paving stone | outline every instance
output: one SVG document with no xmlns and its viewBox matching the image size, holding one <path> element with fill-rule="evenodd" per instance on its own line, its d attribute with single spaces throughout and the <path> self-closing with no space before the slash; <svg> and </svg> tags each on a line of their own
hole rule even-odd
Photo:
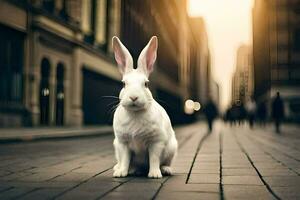
<svg viewBox="0 0 300 200">
<path fill-rule="evenodd" d="M 273 199 L 273 197 L 268 191 L 265 186 L 258 186 L 240 185 L 224 185 L 223 188 L 224 195 L 225 199 L 235 200 L 241 200 L 239 199 L 248 200 L 259 199 L 263 200 L 268 199 Z"/>
<path fill-rule="evenodd" d="M 184 192 L 192 191 L 196 192 L 196 191 L 200 192 L 213 193 L 218 193 L 219 191 L 219 184 L 185 184 L 187 176 L 178 175 L 180 176 L 173 176 L 168 179 L 163 185 L 161 190 L 168 191 L 175 191 L 173 192 L 180 191 L 186 191 Z"/>
<path fill-rule="evenodd" d="M 59 176 L 55 178 L 50 180 L 56 182 L 56 181 L 60 182 L 58 181 L 62 181 L 66 182 L 64 181 L 77 182 L 75 181 L 81 182 L 90 178 L 93 176 L 94 176 L 94 174 L 88 173 L 82 173 L 70 172 L 70 173 L 60 176 Z"/>
<path fill-rule="evenodd" d="M 258 176 L 223 176 L 222 180 L 223 182 L 223 184 L 227 184 L 242 185 L 264 185 Z"/>
<path fill-rule="evenodd" d="M 73 170 L 72 171 L 72 172 L 81 173 L 91 173 L 96 174 L 101 172 L 107 169 L 109 165 L 110 166 L 112 167 L 114 166 L 113 163 L 115 162 L 107 162 L 107 163 L 100 165 L 95 164 L 91 165 L 85 165 L 77 169 Z"/>
<path fill-rule="evenodd" d="M 255 167 L 259 169 L 265 168 L 272 169 L 276 168 L 279 169 L 283 169 L 284 167 L 282 164 L 278 163 L 254 163 Z"/>
<path fill-rule="evenodd" d="M 36 168 L 30 163 L 22 162 L 24 163 L 22 163 L 15 165 L 10 165 L 5 168 L 7 170 L 13 172 L 21 172 L 31 169 Z"/>
<path fill-rule="evenodd" d="M 12 173 L 12 172 L 5 170 L 0 170 L 0 177 L 8 175 Z"/>
<path fill-rule="evenodd" d="M 220 176 L 217 174 L 191 174 L 190 178 L 189 179 L 188 183 L 217 183 L 215 184 L 220 183 Z"/>
<path fill-rule="evenodd" d="M 264 177 L 264 179 L 271 187 L 284 186 L 286 187 L 291 186 L 299 186 L 300 184 L 300 177 L 298 176 L 274 176 L 272 177 Z"/>
<path fill-rule="evenodd" d="M 174 171 L 174 173 L 177 174 L 187 174 L 188 173 L 190 169 L 188 168 L 176 168 L 175 166 Z"/>
<path fill-rule="evenodd" d="M 294 172 L 288 169 L 259 169 L 260 174 L 263 176 L 295 176 L 298 175 Z"/>
<path fill-rule="evenodd" d="M 5 181 L 10 181 L 15 180 L 28 176 L 32 175 L 32 173 L 28 172 L 15 172 L 17 173 L 13 173 L 6 176 L 0 177 L 0 180 Z"/>
<path fill-rule="evenodd" d="M 256 176 L 257 174 L 257 172 L 252 168 L 237 168 L 239 169 L 233 168 L 225 168 L 223 169 L 222 170 L 222 175 L 225 176 L 241 176 L 245 175 Z"/>
<path fill-rule="evenodd" d="M 114 178 L 113 175 L 113 170 L 111 169 L 109 170 L 104 172 L 96 176 L 89 180 L 90 183 L 91 181 L 96 183 L 99 182 L 106 182 L 104 181 L 113 182 L 126 182 L 132 179 L 133 177 L 134 176 L 130 176 L 119 178 Z"/>
<path fill-rule="evenodd" d="M 240 168 L 248 169 L 253 168 L 250 163 L 248 164 L 230 164 L 224 165 L 226 164 L 222 165 L 222 168 L 227 168 L 242 169 Z"/>
<path fill-rule="evenodd" d="M 55 177 L 59 176 L 60 174 L 56 172 L 46 171 L 45 172 L 41 172 L 33 174 L 26 176 L 21 177 L 16 180 L 23 181 L 34 181 L 39 182 L 46 181 Z"/>
<path fill-rule="evenodd" d="M 220 166 L 218 165 L 210 166 L 198 164 L 199 165 L 195 165 L 194 164 L 193 169 L 197 169 L 204 170 L 209 169 L 220 170 Z"/>
<path fill-rule="evenodd" d="M 156 198 L 158 200 L 172 199 L 173 200 L 182 200 L 186 199 L 191 200 L 218 200 L 220 199 L 220 195 L 217 193 L 210 193 L 193 191 L 181 192 L 183 191 L 175 192 L 177 191 L 172 192 L 166 191 L 160 191 Z"/>
<path fill-rule="evenodd" d="M 193 167 L 192 172 L 192 174 L 220 174 L 220 170 L 218 169 L 194 169 Z"/>
<path fill-rule="evenodd" d="M 69 188 L 73 187 L 79 183 L 77 182 L 36 182 L 12 181 L 7 182 L 0 181 L 0 185 L 2 186 L 6 186 L 20 188 L 32 187 L 33 188 L 56 188 L 60 187 L 64 188 L 65 187 L 69 187 Z"/>
<path fill-rule="evenodd" d="M 30 192 L 35 190 L 35 188 L 28 187 L 25 187 L 21 188 L 12 188 L 8 190 L 4 190 L 6 191 L 0 193 L 0 199 L 11 199 L 15 198 L 20 197 Z"/>
<path fill-rule="evenodd" d="M 31 200 L 36 199 L 40 200 L 47 199 L 51 199 L 64 191 L 68 189 L 66 188 L 41 188 L 43 189 L 38 189 L 23 196 L 22 197 L 21 199 L 24 200 Z"/>
<path fill-rule="evenodd" d="M 0 184 L 0 193 L 7 190 L 11 188 L 11 186 L 5 185 Z"/>
<path fill-rule="evenodd" d="M 205 161 L 199 162 L 201 161 L 195 161 L 194 165 L 209 166 L 219 166 L 220 164 L 220 162 L 209 162 Z"/>
<path fill-rule="evenodd" d="M 248 166 L 251 165 L 249 161 L 224 161 L 222 158 L 222 165 L 225 166 L 229 166 L 233 165 L 240 166 L 246 166 L 244 165 Z"/>
<path fill-rule="evenodd" d="M 136 192 L 138 187 L 138 190 L 142 192 L 153 191 L 157 191 L 161 185 L 161 183 L 157 182 L 145 182 L 147 181 L 141 182 L 130 182 L 132 181 L 123 184 L 119 187 L 114 190 L 114 192 L 126 192 L 126 191 L 135 193 Z"/>
<path fill-rule="evenodd" d="M 119 192 L 112 192 L 108 194 L 102 198 L 100 199 L 109 200 L 119 199 L 122 200 L 131 200 L 136 199 L 145 200 L 149 200 L 153 198 L 153 197 L 156 193 L 156 191 L 146 191 L 136 190 L 138 191 L 129 193 L 125 191 Z"/>
<path fill-rule="evenodd" d="M 297 186 L 280 187 L 272 187 L 272 189 L 275 193 L 277 195 L 282 199 L 295 200 L 299 200 L 300 198 L 299 185 Z"/>
<path fill-rule="evenodd" d="M 57 199 L 68 200 L 72 200 L 92 199 L 96 199 L 100 197 L 114 188 L 115 188 L 121 184 L 117 182 L 104 182 L 96 184 L 95 184 L 92 182 L 86 182 L 71 190 L 70 190 L 57 198 Z"/>
<path fill-rule="evenodd" d="M 131 176 L 130 183 L 161 183 L 161 184 L 163 183 L 171 177 L 173 176 L 163 176 L 163 177 L 159 179 L 155 179 L 149 178 L 146 176 Z"/>
<path fill-rule="evenodd" d="M 252 155 L 251 158 L 252 161 L 255 162 L 263 161 L 264 162 L 270 161 L 270 162 L 274 161 L 271 157 L 271 156 L 265 154 L 263 155 Z"/>
</svg>

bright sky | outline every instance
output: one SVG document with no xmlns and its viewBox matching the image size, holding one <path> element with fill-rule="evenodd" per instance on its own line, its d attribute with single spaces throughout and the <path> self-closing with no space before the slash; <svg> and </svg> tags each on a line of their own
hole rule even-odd
<svg viewBox="0 0 300 200">
<path fill-rule="evenodd" d="M 226 108 L 230 102 L 231 98 L 231 81 L 232 75 L 235 69 L 236 57 L 237 48 L 242 44 L 252 44 L 252 14 L 253 0 L 189 0 L 188 5 L 188 12 L 190 17 L 197 16 L 197 17 L 201 16 L 205 19 L 206 28 L 208 33 L 209 47 L 211 53 L 212 67 L 212 71 L 213 77 L 220 86 L 220 101 L 222 109 Z"/>
</svg>

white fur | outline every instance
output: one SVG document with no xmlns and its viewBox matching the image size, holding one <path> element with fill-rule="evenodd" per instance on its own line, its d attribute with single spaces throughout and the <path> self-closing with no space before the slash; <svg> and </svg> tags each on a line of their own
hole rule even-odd
<svg viewBox="0 0 300 200">
<path fill-rule="evenodd" d="M 121 90 L 119 97 L 120 99 L 120 104 L 117 108 L 114 115 L 113 125 L 115 137 L 114 141 L 114 145 L 117 162 L 114 168 L 113 177 L 124 177 L 128 175 L 129 169 L 136 170 L 143 168 L 149 169 L 148 178 L 161 178 L 162 174 L 170 175 L 172 171 L 170 165 L 177 152 L 177 141 L 169 118 L 164 108 L 157 103 L 153 98 L 151 92 L 145 84 L 148 80 L 148 76 L 152 72 L 154 63 L 156 58 L 157 44 L 157 38 L 153 36 L 142 52 L 138 60 L 138 69 L 133 69 L 131 56 L 126 48 L 117 37 L 113 37 L 113 48 L 115 53 L 115 57 L 123 77 L 122 81 L 125 83 L 125 87 Z"/>
</svg>

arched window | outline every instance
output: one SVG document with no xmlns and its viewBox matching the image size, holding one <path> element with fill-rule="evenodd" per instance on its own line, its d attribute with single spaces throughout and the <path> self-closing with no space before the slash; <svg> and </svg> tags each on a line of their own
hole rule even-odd
<svg viewBox="0 0 300 200">
<path fill-rule="evenodd" d="M 59 125 L 63 125 L 64 113 L 64 101 L 65 97 L 64 90 L 64 73 L 65 69 L 64 68 L 64 64 L 60 63 L 58 63 L 56 71 L 57 86 L 56 87 L 56 124 Z"/>
</svg>

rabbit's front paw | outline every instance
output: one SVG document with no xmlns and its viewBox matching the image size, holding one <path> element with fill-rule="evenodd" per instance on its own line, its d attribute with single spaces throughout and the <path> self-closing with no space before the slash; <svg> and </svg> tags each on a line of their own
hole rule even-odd
<svg viewBox="0 0 300 200">
<path fill-rule="evenodd" d="M 119 169 L 119 164 L 117 163 L 113 168 L 114 172 L 115 171 Z"/>
<path fill-rule="evenodd" d="M 148 178 L 162 178 L 162 175 L 160 169 L 155 170 L 149 171 L 148 176 Z"/>
<path fill-rule="evenodd" d="M 172 168 L 169 166 L 162 166 L 161 169 L 161 171 L 163 175 L 168 175 L 166 176 L 172 175 Z"/>
<path fill-rule="evenodd" d="M 113 177 L 126 177 L 128 175 L 128 171 L 123 169 L 118 168 L 118 169 L 115 170 L 113 174 Z"/>
</svg>

